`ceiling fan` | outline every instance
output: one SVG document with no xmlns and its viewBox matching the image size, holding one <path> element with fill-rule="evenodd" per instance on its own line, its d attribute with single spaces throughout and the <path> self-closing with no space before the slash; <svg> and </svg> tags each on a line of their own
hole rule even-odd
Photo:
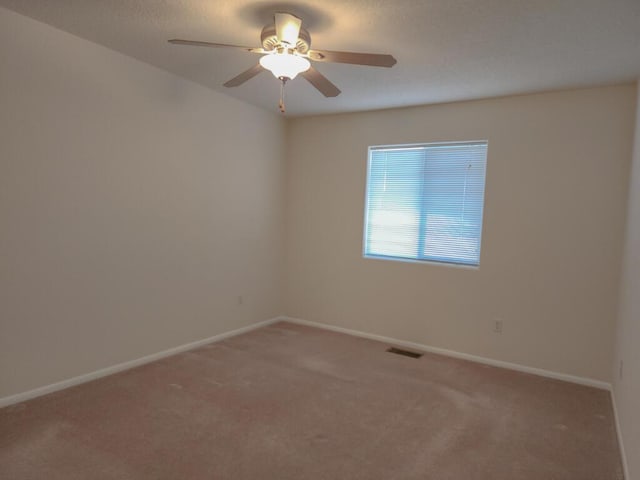
<svg viewBox="0 0 640 480">
<path fill-rule="evenodd" d="M 309 82 L 326 97 L 334 97 L 342 93 L 337 87 L 311 65 L 310 61 L 340 63 L 381 67 L 391 67 L 396 64 L 396 59 L 391 55 L 317 50 L 310 50 L 311 38 L 309 33 L 302 25 L 302 20 L 294 15 L 287 13 L 275 13 L 273 25 L 269 24 L 264 27 L 261 34 L 262 47 L 248 47 L 235 45 L 178 39 L 170 39 L 169 43 L 180 45 L 233 48 L 264 55 L 259 59 L 259 63 L 224 83 L 224 87 L 237 87 L 265 70 L 271 71 L 281 82 L 280 112 L 285 113 L 284 98 L 284 87 L 287 81 L 293 79 L 299 74 Z"/>
</svg>

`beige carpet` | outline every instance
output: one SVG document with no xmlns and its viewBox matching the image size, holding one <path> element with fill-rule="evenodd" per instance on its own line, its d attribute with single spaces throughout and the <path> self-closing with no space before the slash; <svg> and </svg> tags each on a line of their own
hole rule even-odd
<svg viewBox="0 0 640 480">
<path fill-rule="evenodd" d="M 387 353 L 385 344 L 284 322 L 215 344 L 47 396 L 0 410 L 0 479 L 165 479 L 384 480 L 400 479 L 469 480 L 613 480 L 622 478 L 611 404 L 608 392 L 430 354 L 414 359 Z"/>
</svg>

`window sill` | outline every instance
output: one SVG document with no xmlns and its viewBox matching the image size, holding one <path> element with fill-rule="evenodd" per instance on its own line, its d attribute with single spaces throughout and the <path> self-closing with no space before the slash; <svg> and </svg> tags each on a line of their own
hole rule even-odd
<svg viewBox="0 0 640 480">
<path fill-rule="evenodd" d="M 479 265 L 472 265 L 449 262 L 436 261 L 432 260 L 420 260 L 410 259 L 398 257 L 393 257 L 370 255 L 364 254 L 362 258 L 369 260 L 378 260 L 405 263 L 425 265 L 431 265 L 443 267 L 450 267 L 462 269 L 466 270 L 470 270 L 479 271 Z"/>
</svg>

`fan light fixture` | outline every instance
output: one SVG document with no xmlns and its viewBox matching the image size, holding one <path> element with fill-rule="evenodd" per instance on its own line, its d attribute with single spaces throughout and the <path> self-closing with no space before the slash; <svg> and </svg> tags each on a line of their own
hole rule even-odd
<svg viewBox="0 0 640 480">
<path fill-rule="evenodd" d="M 306 58 L 290 53 L 286 51 L 278 52 L 266 55 L 260 58 L 260 65 L 266 69 L 272 72 L 275 77 L 279 79 L 293 79 L 300 73 L 307 71 L 311 67 L 310 63 Z"/>
<path fill-rule="evenodd" d="M 279 107 L 281 112 L 285 114 L 284 97 L 284 86 L 288 81 L 293 79 L 299 74 L 326 97 L 335 97 L 341 93 L 339 89 L 310 64 L 309 60 L 317 62 L 328 62 L 391 68 L 397 61 L 392 55 L 384 54 L 331 51 L 311 50 L 311 36 L 303 26 L 300 18 L 292 14 L 284 12 L 275 12 L 273 23 L 266 24 L 260 35 L 262 47 L 247 47 L 222 43 L 177 39 L 168 40 L 171 44 L 219 48 L 231 48 L 257 54 L 263 55 L 257 64 L 224 83 L 224 87 L 237 87 L 266 70 L 271 71 L 281 84 L 281 89 Z"/>
</svg>

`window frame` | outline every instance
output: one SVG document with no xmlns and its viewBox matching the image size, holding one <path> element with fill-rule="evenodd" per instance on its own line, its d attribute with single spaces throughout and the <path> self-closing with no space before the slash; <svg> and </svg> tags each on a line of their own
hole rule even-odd
<svg viewBox="0 0 640 480">
<path fill-rule="evenodd" d="M 486 199 L 486 180 L 488 164 L 489 148 L 489 139 L 481 140 L 447 141 L 422 142 L 418 143 L 369 145 L 367 149 L 364 201 L 364 218 L 362 238 L 362 256 L 364 259 L 394 261 L 398 262 L 420 264 L 427 264 L 466 269 L 479 270 L 482 251 L 482 241 L 484 229 L 484 219 Z M 484 166 L 484 178 L 481 215 L 480 216 L 480 228 L 478 238 L 478 247 L 479 253 L 477 263 L 470 263 L 440 260 L 429 258 L 415 258 L 367 253 L 367 239 L 369 216 L 369 182 L 371 155 L 373 150 L 393 150 L 426 148 L 440 145 L 481 145 L 485 146 L 486 152 Z M 420 215 L 424 215 L 424 210 L 422 210 Z M 425 235 L 422 232 L 418 235 Z"/>
</svg>

